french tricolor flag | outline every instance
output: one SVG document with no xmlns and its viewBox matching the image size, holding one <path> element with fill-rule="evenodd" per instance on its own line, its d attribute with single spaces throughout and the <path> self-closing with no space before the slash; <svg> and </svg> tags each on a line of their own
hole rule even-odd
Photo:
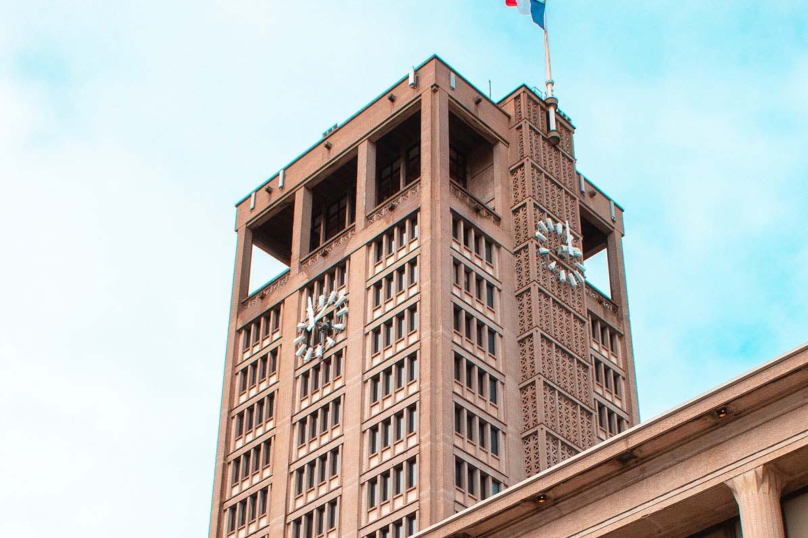
<svg viewBox="0 0 808 538">
<path fill-rule="evenodd" d="M 504 0 L 507 7 L 517 7 L 520 14 L 524 15 L 528 15 L 532 17 L 533 22 L 545 30 L 545 0 Z"/>
</svg>

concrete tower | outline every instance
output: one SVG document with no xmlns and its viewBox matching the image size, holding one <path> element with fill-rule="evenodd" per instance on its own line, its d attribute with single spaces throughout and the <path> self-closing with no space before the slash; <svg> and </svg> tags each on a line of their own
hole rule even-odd
<svg viewBox="0 0 808 538">
<path fill-rule="evenodd" d="M 559 112 L 557 137 L 548 137 L 547 100 L 523 85 L 495 104 L 437 57 L 431 58 L 343 124 L 325 133 L 322 140 L 237 204 L 237 250 L 211 522 L 210 538 L 406 537 L 639 422 L 621 242 L 623 233 L 621 208 L 575 170 L 572 122 Z M 290 269 L 251 294 L 248 286 L 254 246 L 283 262 Z M 582 263 L 606 250 L 611 289 L 601 292 L 584 282 Z"/>
</svg>

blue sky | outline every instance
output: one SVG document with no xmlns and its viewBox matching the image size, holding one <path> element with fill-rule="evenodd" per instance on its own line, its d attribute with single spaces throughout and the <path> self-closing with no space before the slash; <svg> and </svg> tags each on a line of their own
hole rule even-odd
<svg viewBox="0 0 808 538">
<path fill-rule="evenodd" d="M 316 141 L 325 129 L 349 116 L 434 52 L 483 90 L 491 80 L 495 100 L 523 82 L 539 86 L 543 81 L 539 30 L 499 0 L 320 1 L 286 2 L 271 0 L 170 2 L 77 0 L 69 3 L 1 1 L 0 6 L 0 240 L 4 254 L 0 268 L 0 536 L 36 537 L 166 536 L 199 537 L 207 530 L 234 248 L 234 202 Z M 642 415 L 648 419 L 808 340 L 808 151 L 808 13 L 802 0 L 656 0 L 652 2 L 551 0 L 548 8 L 557 96 L 576 126 L 577 167 L 626 208 L 625 250 Z"/>
</svg>

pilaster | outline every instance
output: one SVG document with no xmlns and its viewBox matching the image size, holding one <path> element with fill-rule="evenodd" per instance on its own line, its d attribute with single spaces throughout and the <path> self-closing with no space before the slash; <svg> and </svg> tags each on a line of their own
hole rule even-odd
<svg viewBox="0 0 808 538">
<path fill-rule="evenodd" d="M 739 507 L 742 530 L 744 538 L 785 538 L 785 534 L 780 501 L 780 495 L 784 482 L 782 475 L 775 469 L 768 465 L 761 465 L 731 479 L 726 482 L 733 494 Z"/>
</svg>

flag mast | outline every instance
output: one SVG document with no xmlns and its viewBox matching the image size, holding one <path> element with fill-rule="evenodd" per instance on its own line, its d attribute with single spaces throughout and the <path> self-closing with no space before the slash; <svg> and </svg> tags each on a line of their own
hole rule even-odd
<svg viewBox="0 0 808 538">
<path fill-rule="evenodd" d="M 558 100 L 554 97 L 553 92 L 554 82 L 552 77 L 550 49 L 549 42 L 549 34 L 547 26 L 547 17 L 545 10 L 542 29 L 544 33 L 545 64 L 546 86 L 546 96 L 545 101 L 548 107 L 548 115 L 549 121 L 548 138 L 550 143 L 555 146 L 560 142 L 560 134 L 557 128 L 557 124 L 556 117 L 558 105 Z"/>
</svg>

